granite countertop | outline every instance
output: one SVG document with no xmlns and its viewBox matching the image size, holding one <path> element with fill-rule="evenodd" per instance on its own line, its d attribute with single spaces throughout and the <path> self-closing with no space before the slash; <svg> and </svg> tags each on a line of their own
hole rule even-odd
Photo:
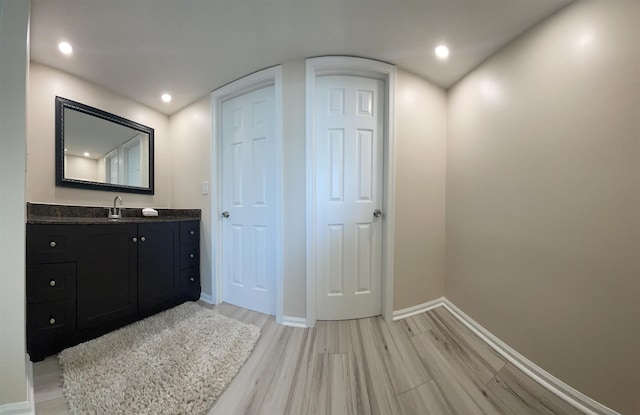
<svg viewBox="0 0 640 415">
<path fill-rule="evenodd" d="M 108 218 L 108 214 L 109 208 L 103 207 L 70 206 L 62 205 L 36 204 L 27 202 L 27 223 L 32 224 L 116 224 L 139 223 L 168 222 L 201 220 L 201 209 L 155 209 L 159 212 L 157 217 L 146 217 L 142 215 L 142 208 L 132 208 L 122 207 L 121 210 L 122 217 L 118 219 L 112 219 Z"/>
<path fill-rule="evenodd" d="M 32 224 L 116 224 L 139 223 L 175 222 L 178 221 L 191 221 L 198 220 L 201 218 L 191 217 L 165 216 L 151 217 L 123 217 L 119 219 L 88 217 L 66 217 L 44 216 L 35 216 L 27 219 L 27 223 Z"/>
</svg>

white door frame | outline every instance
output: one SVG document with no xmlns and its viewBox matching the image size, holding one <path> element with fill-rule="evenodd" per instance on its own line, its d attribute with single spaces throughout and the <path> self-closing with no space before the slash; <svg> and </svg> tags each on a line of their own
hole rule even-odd
<svg viewBox="0 0 640 415">
<path fill-rule="evenodd" d="M 211 149 L 211 182 L 212 186 L 211 197 L 212 236 L 214 240 L 212 246 L 212 257 L 215 262 L 212 268 L 212 296 L 214 304 L 222 303 L 222 287 L 223 283 L 222 260 L 222 231 L 221 214 L 222 188 L 221 184 L 222 172 L 221 153 L 222 105 L 225 101 L 262 88 L 273 85 L 275 97 L 274 104 L 274 136 L 276 172 L 275 195 L 276 222 L 275 226 L 276 252 L 275 290 L 276 300 L 276 321 L 282 325 L 283 315 L 282 228 L 283 223 L 282 212 L 282 79 L 282 66 L 275 66 L 249 75 L 217 89 L 211 93 L 212 124 Z"/>
<path fill-rule="evenodd" d="M 317 76 L 336 75 L 349 75 L 373 78 L 384 81 L 385 103 L 384 125 L 383 186 L 383 210 L 384 214 L 382 248 L 382 316 L 389 321 L 393 319 L 393 278 L 394 256 L 394 217 L 395 195 L 395 128 L 394 124 L 395 104 L 396 67 L 390 64 L 363 58 L 347 57 L 318 57 L 306 59 L 306 226 L 306 282 L 307 326 L 314 327 L 316 320 L 316 245 L 317 237 L 315 229 L 316 219 L 316 198 L 315 159 L 316 147 L 315 126 L 315 81 Z"/>
</svg>

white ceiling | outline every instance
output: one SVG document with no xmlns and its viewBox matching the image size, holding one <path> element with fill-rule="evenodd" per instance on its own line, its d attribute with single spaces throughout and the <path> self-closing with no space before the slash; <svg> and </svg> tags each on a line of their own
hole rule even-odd
<svg viewBox="0 0 640 415">
<path fill-rule="evenodd" d="M 171 114 L 217 88 L 252 72 L 275 65 L 321 55 L 353 55 L 386 61 L 420 75 L 446 89 L 515 37 L 573 0 L 54 0 L 32 0 L 31 23 L 31 60 L 69 72 L 145 104 L 165 114 Z M 433 49 L 441 41 L 452 49 L 448 61 L 442 62 L 434 58 Z M 57 51 L 57 43 L 65 39 L 74 46 L 74 54 L 68 58 Z M 173 95 L 172 103 L 165 104 L 159 98 L 165 90 Z"/>
</svg>

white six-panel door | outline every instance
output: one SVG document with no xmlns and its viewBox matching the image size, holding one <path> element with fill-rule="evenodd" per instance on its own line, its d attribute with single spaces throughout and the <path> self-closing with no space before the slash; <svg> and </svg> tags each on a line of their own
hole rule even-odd
<svg viewBox="0 0 640 415">
<path fill-rule="evenodd" d="M 276 205 L 275 194 L 276 176 L 274 134 L 274 86 L 268 86 L 222 102 L 221 148 L 221 161 L 222 165 L 221 190 L 222 195 L 221 206 L 224 215 L 221 219 L 222 239 L 223 301 L 246 308 L 269 314 L 276 314 L 275 276 L 276 245 L 275 241 Z"/>
<path fill-rule="evenodd" d="M 316 229 L 317 235 L 316 254 L 317 278 L 316 282 L 317 320 L 331 320 L 361 318 L 381 314 L 382 239 L 383 203 L 383 131 L 384 108 L 383 81 L 369 78 L 352 76 L 318 76 L 316 80 L 315 108 L 316 164 Z"/>
</svg>

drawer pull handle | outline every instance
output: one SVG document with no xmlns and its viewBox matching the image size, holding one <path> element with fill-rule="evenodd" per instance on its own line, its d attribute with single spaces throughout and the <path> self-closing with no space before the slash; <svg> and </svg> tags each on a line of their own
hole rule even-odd
<svg viewBox="0 0 640 415">
<path fill-rule="evenodd" d="M 56 323 L 56 319 L 53 317 L 51 317 L 49 321 L 50 326 L 51 325 L 54 325 Z"/>
<path fill-rule="evenodd" d="M 192 253 L 188 255 L 190 256 L 189 257 L 192 259 L 196 256 Z"/>
<path fill-rule="evenodd" d="M 57 245 L 58 244 L 54 241 L 51 241 L 49 244 L 49 245 L 51 248 L 55 248 Z"/>
<path fill-rule="evenodd" d="M 193 277 L 189 277 L 189 281 L 192 282 L 196 281 L 195 280 L 195 278 Z"/>
<path fill-rule="evenodd" d="M 53 279 L 52 278 L 49 282 L 49 285 L 52 287 L 56 286 L 56 281 Z"/>
<path fill-rule="evenodd" d="M 140 239 L 143 243 L 146 239 L 143 235 Z"/>
<path fill-rule="evenodd" d="M 135 237 L 133 237 L 132 240 L 132 242 L 136 243 L 137 242 L 137 238 Z"/>
<path fill-rule="evenodd" d="M 195 231 L 194 233 L 194 230 L 190 230 L 189 233 L 190 235 L 194 235 Z"/>
</svg>

